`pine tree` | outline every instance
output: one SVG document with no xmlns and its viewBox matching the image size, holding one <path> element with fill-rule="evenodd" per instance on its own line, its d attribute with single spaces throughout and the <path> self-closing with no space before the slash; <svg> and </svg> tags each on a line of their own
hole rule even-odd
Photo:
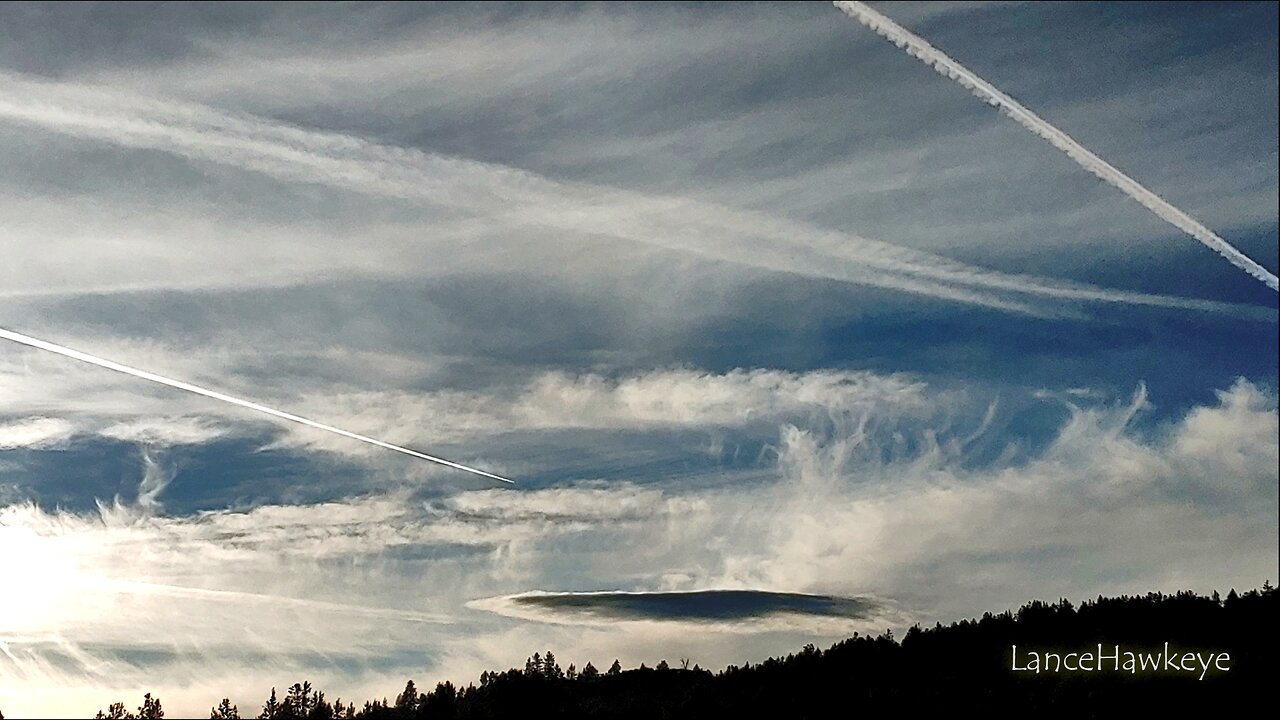
<svg viewBox="0 0 1280 720">
<path fill-rule="evenodd" d="M 419 695 L 413 680 L 409 680 L 406 684 L 404 691 L 396 698 L 395 707 L 397 714 L 406 717 L 413 715 L 416 711 L 420 702 Z"/>
<path fill-rule="evenodd" d="M 599 672 L 589 660 L 579 675 L 580 678 L 587 679 L 598 677 Z"/>
<path fill-rule="evenodd" d="M 563 677 L 563 672 L 556 662 L 555 656 L 552 651 L 548 650 L 543 660 L 542 673 L 544 677 L 553 679 Z"/>
<path fill-rule="evenodd" d="M 146 693 L 144 699 L 143 705 L 138 708 L 138 713 L 137 718 L 140 720 L 163 720 L 164 714 L 159 698 L 153 698 L 150 693 Z"/>
<path fill-rule="evenodd" d="M 269 698 L 264 705 L 262 711 L 258 717 L 258 720 L 280 720 L 285 717 L 284 712 L 284 708 L 277 698 L 276 689 L 273 687 Z"/>
<path fill-rule="evenodd" d="M 224 698 L 216 708 L 211 708 L 210 720 L 242 720 L 238 712 L 238 707 L 231 704 L 229 698 Z"/>
<path fill-rule="evenodd" d="M 608 671 L 608 675 L 619 675 L 622 671 L 622 669 L 619 660 L 615 659 Z"/>
<path fill-rule="evenodd" d="M 325 700 L 324 693 L 317 691 L 314 696 L 311 710 L 307 716 L 308 720 L 332 720 L 335 716 L 334 708 Z"/>
<path fill-rule="evenodd" d="M 432 692 L 422 696 L 418 711 L 419 717 L 436 718 L 454 718 L 457 713 L 458 690 L 449 680 L 438 683 Z"/>
<path fill-rule="evenodd" d="M 135 716 L 131 713 L 127 711 L 123 702 L 117 702 L 111 704 L 106 712 L 99 710 L 95 716 L 95 720 L 135 720 Z"/>
<path fill-rule="evenodd" d="M 316 699 L 313 689 L 308 680 L 301 683 L 296 683 L 289 688 L 288 694 L 282 705 L 282 718 L 305 718 L 310 715 L 316 704 Z"/>
</svg>

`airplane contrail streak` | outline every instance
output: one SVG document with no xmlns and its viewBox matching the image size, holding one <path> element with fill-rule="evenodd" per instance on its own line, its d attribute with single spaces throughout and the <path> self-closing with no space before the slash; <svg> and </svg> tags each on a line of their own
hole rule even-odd
<svg viewBox="0 0 1280 720">
<path fill-rule="evenodd" d="M 249 409 L 288 421 L 318 429 L 463 471 L 514 485 L 512 480 L 481 470 L 329 425 L 219 392 L 131 367 L 70 348 L 9 330 L 0 327 L 0 338 L 81 361 L 128 375 Z"/>
<path fill-rule="evenodd" d="M 892 289 L 1018 313 L 1045 314 L 1044 306 L 1028 301 L 1047 298 L 1087 302 L 1111 302 L 1239 314 L 1274 321 L 1274 312 L 1219 302 L 1127 292 L 1033 276 L 1002 273 L 930 253 L 788 219 L 693 200 L 557 181 L 517 169 L 371 142 L 347 135 L 305 130 L 245 115 L 235 115 L 190 102 L 162 101 L 106 88 L 31 80 L 0 72 L 0 119 L 131 148 L 157 149 L 200 162 L 211 162 L 256 172 L 286 181 L 321 184 L 372 195 L 449 208 L 515 227 L 537 226 L 593 237 L 632 241 L 743 265 Z"/>
<path fill-rule="evenodd" d="M 959 83 L 978 97 L 999 110 L 1067 155 L 1084 169 L 1120 190 L 1160 218 L 1196 239 L 1275 291 L 1280 292 L 1280 285 L 1276 276 L 1242 253 L 1213 231 L 1186 213 L 1172 205 L 1080 144 L 1072 138 L 929 43 L 863 3 L 850 0 L 838 0 L 833 4 L 848 15 L 945 76 Z"/>
<path fill-rule="evenodd" d="M 453 620 L 443 615 L 403 610 L 360 606 L 302 598 L 232 590 L 221 590 L 135 580 L 102 580 L 95 584 L 108 590 L 125 593 L 152 594 L 208 599 L 228 602 L 245 601 L 292 606 L 323 611 L 360 615 L 377 618 L 419 623 L 440 624 L 452 624 Z"/>
</svg>

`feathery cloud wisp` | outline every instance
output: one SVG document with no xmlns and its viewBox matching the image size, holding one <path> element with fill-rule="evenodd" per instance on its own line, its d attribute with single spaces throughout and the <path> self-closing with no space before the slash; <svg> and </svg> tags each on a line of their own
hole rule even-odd
<svg viewBox="0 0 1280 720">
<path fill-rule="evenodd" d="M 614 238 L 759 268 L 886 288 L 1019 313 L 1045 315 L 1061 311 L 1030 302 L 1034 298 L 1131 304 L 1249 314 L 1248 310 L 1230 304 L 1115 290 L 1033 276 L 1002 273 L 929 253 L 795 221 L 708 203 L 552 180 L 514 168 L 380 144 L 343 134 L 305 130 L 247 115 L 233 115 L 194 103 L 169 102 L 91 86 L 36 81 L 0 72 L 0 118 L 49 131 L 134 148 L 157 149 L 194 160 L 234 166 L 290 182 L 316 183 L 378 196 L 432 204 L 509 224 L 512 228 L 539 226 L 595 238 Z"/>
</svg>

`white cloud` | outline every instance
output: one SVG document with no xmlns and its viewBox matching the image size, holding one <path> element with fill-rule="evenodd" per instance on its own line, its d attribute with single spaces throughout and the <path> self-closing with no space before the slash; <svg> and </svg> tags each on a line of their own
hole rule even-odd
<svg viewBox="0 0 1280 720">
<path fill-rule="evenodd" d="M 519 169 L 376 143 L 349 135 L 311 131 L 245 115 L 231 115 L 207 106 L 161 100 L 101 87 L 35 81 L 0 73 L 0 83 L 14 100 L 0 99 L 0 116 L 22 125 L 137 150 L 159 150 L 201 163 L 227 165 L 290 183 L 317 184 L 368 195 L 425 204 L 447 216 L 458 215 L 506 225 L 508 234 L 532 227 L 577 238 L 620 240 L 765 270 L 836 280 L 1032 315 L 1058 315 L 1065 310 L 1044 300 L 1117 303 L 1210 311 L 1270 319 L 1247 306 L 1110 289 L 1023 274 L 1005 274 L 930 253 L 793 220 L 686 198 L 646 194 L 580 183 L 563 183 Z"/>
<path fill-rule="evenodd" d="M 89 517 L 12 504 L 0 512 L 1 571 L 36 591 L 6 596 L 0 636 L 12 656 L 0 662 L 0 687 L 19 683 L 44 703 L 72 671 L 100 690 L 146 685 L 158 671 L 122 663 L 110 649 L 164 648 L 163 680 L 177 707 L 193 713 L 222 694 L 197 697 L 171 683 L 194 682 L 256 697 L 279 677 L 319 679 L 332 693 L 396 685 L 408 673 L 427 683 L 444 671 L 461 681 L 482 669 L 518 664 L 524 654 L 551 646 L 563 659 L 652 663 L 678 654 L 711 666 L 785 650 L 806 638 L 829 641 L 841 633 L 800 623 L 760 635 L 691 630 L 652 622 L 613 628 L 523 624 L 467 611 L 467 602 L 530 590 L 678 590 L 732 588 L 886 597 L 901 611 L 898 622 L 944 620 L 1014 605 L 1030 598 L 1191 588 L 1203 591 L 1258 584 L 1275 565 L 1277 416 L 1274 396 L 1242 381 L 1156 434 L 1138 434 L 1131 425 L 1146 403 L 1143 392 L 1115 406 L 1077 407 L 1046 450 L 1024 462 L 968 467 L 962 447 L 911 425 L 866 418 L 823 430 L 784 425 L 777 476 L 770 483 L 685 489 L 620 483 L 460 493 L 423 504 L 402 493 L 305 506 L 271 506 L 170 518 L 116 503 Z M 346 672 L 309 666 L 306 657 L 356 653 L 367 659 L 382 654 L 427 649 L 438 663 Z M 262 672 L 249 679 L 241 668 L 245 652 L 259 653 Z M 0 695 L 8 711 L 22 714 L 26 699 Z M 69 672 L 50 659 L 53 652 L 69 654 L 76 669 Z M 620 385 L 590 385 L 610 398 Z M 916 443 L 903 445 L 902 432 L 917 432 Z"/>
<path fill-rule="evenodd" d="M 194 417 L 167 417 L 161 418 L 143 417 L 116 422 L 101 428 L 96 434 L 112 439 L 143 444 L 166 446 L 200 444 L 214 440 L 224 435 L 226 431 L 223 427 L 206 418 Z"/>
<path fill-rule="evenodd" d="M 34 417 L 0 424 L 0 450 L 9 450 L 22 448 L 45 449 L 64 445 L 75 433 L 75 426 L 70 422 L 61 418 Z"/>
<path fill-rule="evenodd" d="M 876 411 L 882 418 L 931 415 L 948 400 L 944 393 L 925 398 L 925 383 L 906 375 L 827 370 L 800 373 L 768 369 L 736 370 L 720 373 L 678 368 L 612 376 L 547 370 L 514 387 L 495 386 L 481 390 L 356 390 L 342 385 L 322 387 L 304 378 L 280 377 L 267 382 L 238 375 L 237 366 L 259 360 L 256 345 L 224 343 L 212 351 L 96 340 L 81 345 L 111 359 L 251 398 L 325 423 L 403 444 L 433 445 L 511 432 L 545 432 L 568 429 L 601 430 L 768 428 L 784 420 L 803 421 Z M 61 427 L 117 440 L 164 446 L 199 444 L 262 426 L 262 421 L 233 408 L 87 366 L 25 350 L 0 359 L 0 398 L 13 413 L 59 412 Z M 382 452 L 318 432 L 284 426 L 274 446 L 306 446 L 359 457 L 373 457 Z M 410 358 L 393 355 L 365 356 L 362 374 L 376 377 L 378 367 L 387 366 L 396 374 Z"/>
</svg>

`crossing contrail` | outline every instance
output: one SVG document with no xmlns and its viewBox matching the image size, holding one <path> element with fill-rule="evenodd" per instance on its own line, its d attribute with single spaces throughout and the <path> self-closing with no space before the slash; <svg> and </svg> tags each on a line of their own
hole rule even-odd
<svg viewBox="0 0 1280 720">
<path fill-rule="evenodd" d="M 833 4 L 848 15 L 947 77 L 956 81 L 978 97 L 1007 115 L 1066 154 L 1084 169 L 1117 188 L 1165 221 L 1183 231 L 1221 255 L 1229 262 L 1253 276 L 1275 291 L 1280 291 L 1276 276 L 1242 253 L 1217 234 L 1186 213 L 1172 205 L 1124 173 L 1085 148 L 1072 138 L 921 38 L 861 2 L 838 0 Z"/>
<path fill-rule="evenodd" d="M 199 162 L 211 162 L 267 175 L 284 181 L 320 184 L 367 194 L 458 210 L 489 221 L 554 229 L 595 238 L 621 239 L 753 267 L 881 287 L 1017 313 L 1040 315 L 1062 311 L 1060 303 L 1049 310 L 1035 299 L 1120 303 L 1221 312 L 1274 321 L 1274 313 L 1250 306 L 1122 291 L 1028 275 L 1008 274 L 964 263 L 935 254 L 757 212 L 686 199 L 553 180 L 523 170 L 367 141 L 350 135 L 302 129 L 243 114 L 231 114 L 200 104 L 150 98 L 110 88 L 32 80 L 0 71 L 0 120 L 131 148 L 156 149 Z"/>
<path fill-rule="evenodd" d="M 515 484 L 510 480 L 484 471 L 336 427 L 212 390 L 131 367 L 109 360 L 9 330 L 0 328 L 0 338 L 57 354 L 142 379 L 242 407 L 292 422 L 318 429 L 463 471 L 510 484 Z"/>
</svg>

